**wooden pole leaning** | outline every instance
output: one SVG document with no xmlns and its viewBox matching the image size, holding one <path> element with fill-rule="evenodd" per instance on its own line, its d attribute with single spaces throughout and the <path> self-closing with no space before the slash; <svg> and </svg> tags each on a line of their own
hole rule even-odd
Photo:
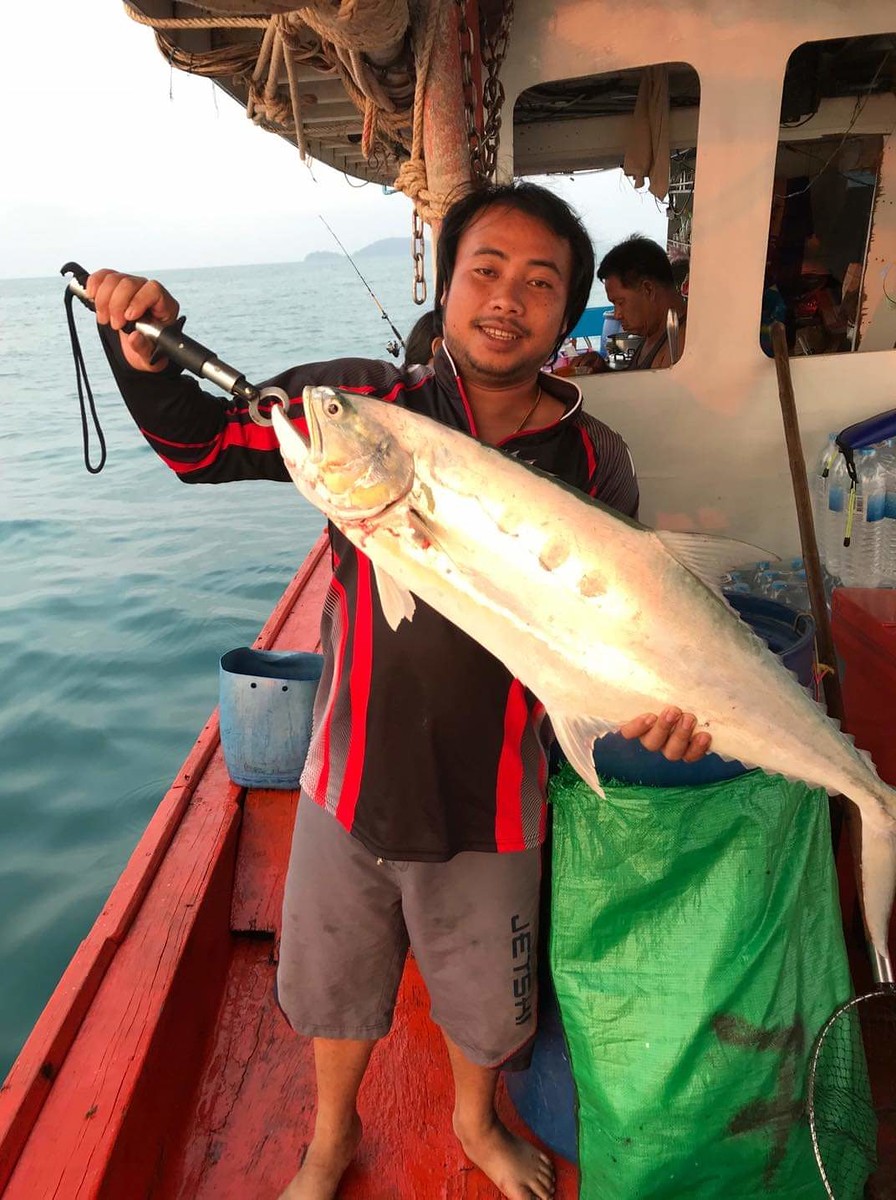
<svg viewBox="0 0 896 1200">
<path fill-rule="evenodd" d="M 842 723 L 844 714 L 841 688 L 831 626 L 825 596 L 809 488 L 801 442 L 784 326 L 776 321 L 770 328 L 786 442 L 797 512 L 802 553 L 806 570 L 810 602 L 816 626 L 816 643 L 819 664 L 824 673 L 822 681 L 828 714 Z M 868 937 L 862 902 L 861 817 L 857 808 L 842 796 L 831 796 L 830 809 L 833 848 L 836 857 L 845 819 L 857 890 L 858 912 L 862 918 L 873 977 L 876 981 L 889 976 L 880 975 L 881 965 Z"/>
<path fill-rule="evenodd" d="M 822 683 L 828 714 L 839 721 L 843 720 L 843 702 L 831 627 L 824 590 L 822 571 L 812 511 L 812 505 L 801 441 L 784 326 L 779 321 L 771 325 L 771 336 L 785 436 L 797 515 L 802 555 L 806 571 L 810 603 L 815 624 L 819 666 L 823 671 Z"/>
</svg>

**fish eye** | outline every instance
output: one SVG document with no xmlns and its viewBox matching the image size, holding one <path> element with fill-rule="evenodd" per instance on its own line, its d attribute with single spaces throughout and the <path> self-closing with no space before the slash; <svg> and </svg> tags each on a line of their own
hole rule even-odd
<svg viewBox="0 0 896 1200">
<path fill-rule="evenodd" d="M 323 409 L 328 416 L 335 417 L 341 414 L 342 406 L 336 398 L 328 400 Z"/>
</svg>

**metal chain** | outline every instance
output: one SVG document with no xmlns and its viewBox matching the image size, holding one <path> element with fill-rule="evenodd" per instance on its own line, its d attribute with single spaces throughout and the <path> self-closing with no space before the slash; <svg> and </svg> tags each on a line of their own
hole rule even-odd
<svg viewBox="0 0 896 1200">
<path fill-rule="evenodd" d="M 472 177 L 477 183 L 493 180 L 496 171 L 501 122 L 501 110 L 506 96 L 499 75 L 506 52 L 513 15 L 513 0 L 503 0 L 500 20 L 494 30 L 488 30 L 484 20 L 480 20 L 480 45 L 482 65 L 485 69 L 485 80 L 482 87 L 483 128 L 480 133 L 476 120 L 476 92 L 473 75 L 474 40 L 466 15 L 466 0 L 455 0 L 458 11 L 458 25 L 464 107 Z"/>
<path fill-rule="evenodd" d="M 458 13 L 458 29 L 464 109 L 472 178 L 477 184 L 493 179 L 496 171 L 502 107 L 506 95 L 498 74 L 506 53 L 513 16 L 513 0 L 504 0 L 497 28 L 492 31 L 486 30 L 484 21 L 480 18 L 480 37 L 481 59 L 487 75 L 482 89 L 483 129 L 481 134 L 476 121 L 477 97 L 473 71 L 474 37 L 466 16 L 467 0 L 455 0 Z M 414 304 L 421 305 L 426 302 L 424 224 L 415 207 L 412 216 L 412 257 L 414 265 L 413 294 Z"/>
<path fill-rule="evenodd" d="M 481 46 L 482 62 L 486 70 L 486 78 L 483 85 L 483 137 L 480 151 L 483 178 L 491 180 L 495 176 L 501 125 L 501 112 L 505 98 L 505 91 L 499 76 L 500 69 L 506 54 L 513 14 L 513 0 L 503 0 L 500 22 L 493 33 L 486 30 L 483 23 L 481 30 Z"/>
<path fill-rule="evenodd" d="M 467 0 L 455 0 L 458 11 L 458 29 L 460 52 L 462 87 L 471 172 L 474 181 L 478 183 L 485 180 L 482 142 L 476 120 L 476 92 L 472 67 L 474 48 L 473 34 L 466 17 Z"/>
<path fill-rule="evenodd" d="M 412 211 L 412 257 L 414 265 L 413 292 L 413 300 L 416 305 L 421 305 L 425 303 L 427 298 L 427 287 L 425 277 L 425 262 L 424 223 L 415 206 Z"/>
</svg>

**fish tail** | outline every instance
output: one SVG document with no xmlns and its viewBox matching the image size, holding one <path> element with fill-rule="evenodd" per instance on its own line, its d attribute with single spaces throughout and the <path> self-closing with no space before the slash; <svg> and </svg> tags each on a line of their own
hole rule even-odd
<svg viewBox="0 0 896 1200">
<path fill-rule="evenodd" d="M 896 833 L 862 817 L 861 855 L 861 881 L 865 922 L 868 934 L 878 955 L 885 959 L 888 955 L 888 934 L 896 887 Z"/>
<path fill-rule="evenodd" d="M 863 750 L 856 750 L 874 777 L 865 781 L 865 785 L 845 794 L 856 803 L 861 814 L 861 853 L 860 874 L 863 912 L 867 933 L 880 960 L 888 961 L 888 935 L 896 888 L 896 788 L 881 780 L 868 753 Z"/>
</svg>

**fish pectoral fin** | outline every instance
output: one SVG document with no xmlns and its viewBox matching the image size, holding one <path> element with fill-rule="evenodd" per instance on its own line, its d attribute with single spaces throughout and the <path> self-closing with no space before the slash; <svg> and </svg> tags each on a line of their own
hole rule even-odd
<svg viewBox="0 0 896 1200">
<path fill-rule="evenodd" d="M 670 553 L 717 595 L 721 595 L 721 578 L 731 569 L 757 560 L 780 561 L 779 556 L 761 548 L 718 535 L 701 533 L 685 533 L 657 529 L 656 535 Z"/>
<path fill-rule="evenodd" d="M 593 757 L 593 744 L 597 738 L 615 730 L 618 726 L 599 719 L 576 716 L 569 717 L 549 712 L 553 732 L 563 752 L 570 764 L 594 792 L 602 798 L 606 798 L 598 776 Z"/>
<path fill-rule="evenodd" d="M 411 592 L 397 583 L 392 576 L 374 564 L 374 571 L 380 603 L 387 622 L 392 630 L 395 632 L 403 619 L 411 621 L 415 613 L 416 601 Z"/>
</svg>

